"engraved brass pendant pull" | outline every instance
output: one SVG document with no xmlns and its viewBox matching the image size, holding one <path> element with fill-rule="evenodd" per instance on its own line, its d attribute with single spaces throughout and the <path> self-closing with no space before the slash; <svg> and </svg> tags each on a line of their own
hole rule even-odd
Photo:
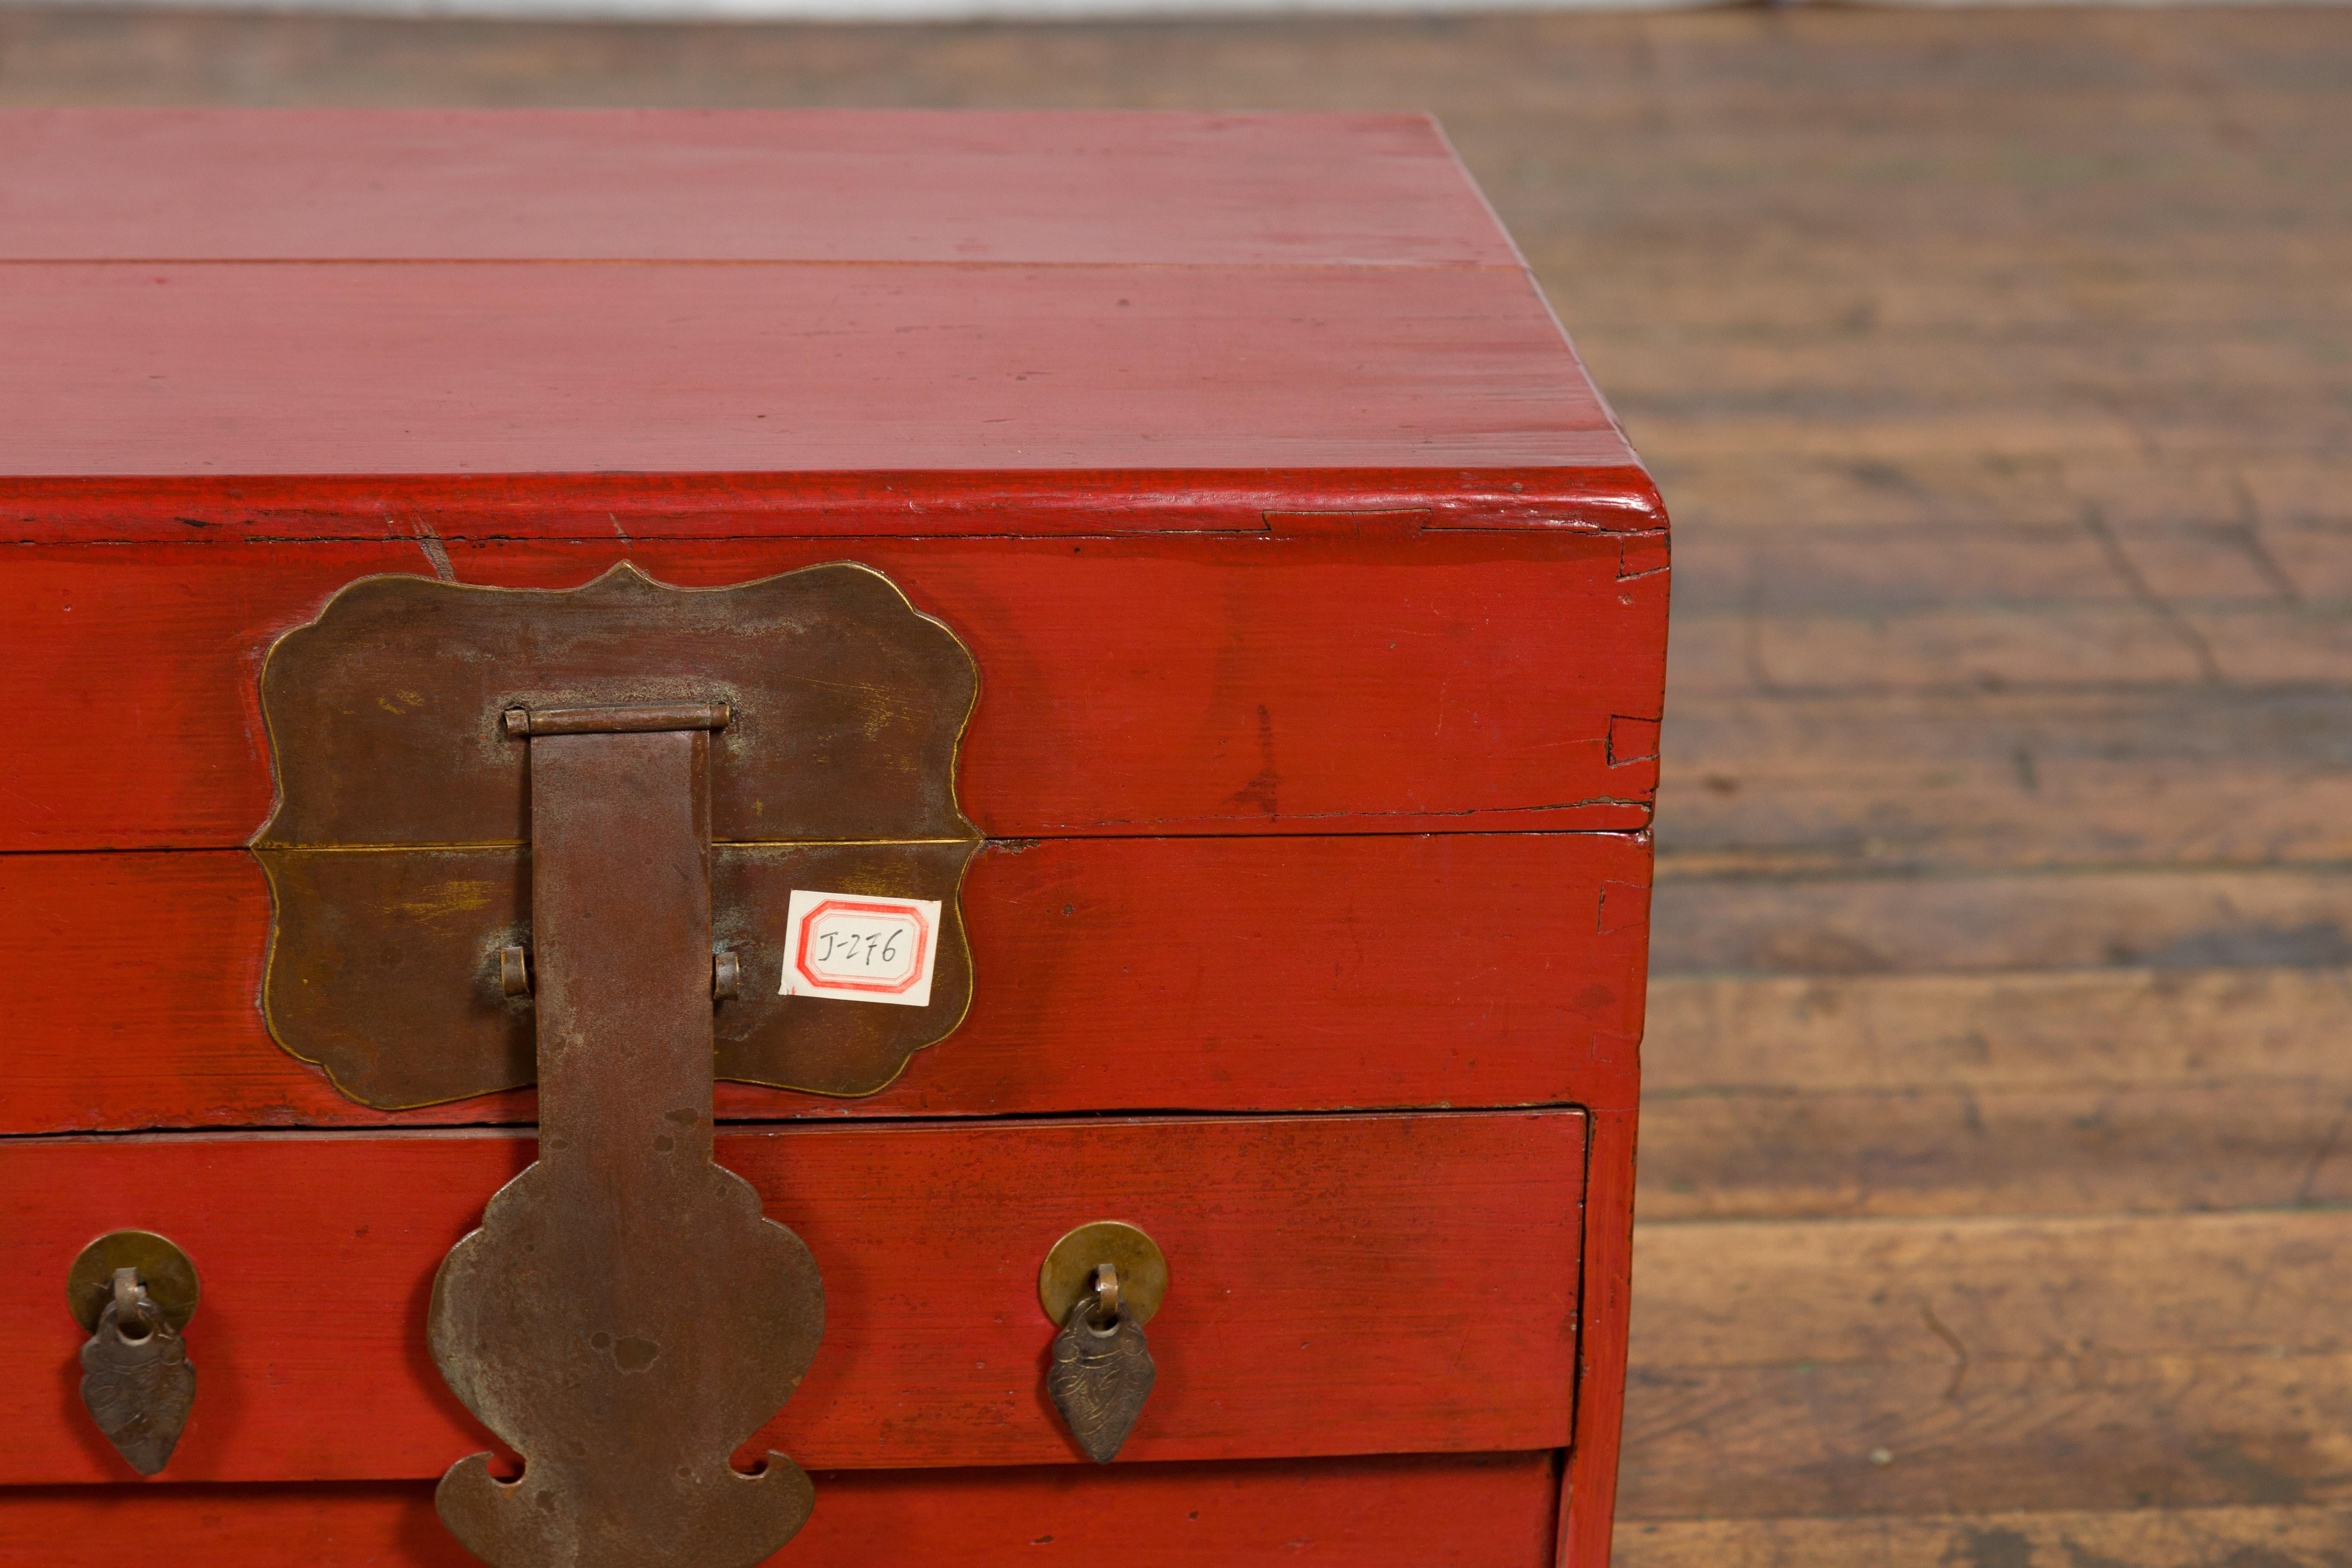
<svg viewBox="0 0 2352 1568">
<path fill-rule="evenodd" d="M 87 1247 L 69 1272 L 68 1302 L 91 1337 L 80 1350 L 82 1400 L 95 1424 L 127 1463 L 142 1475 L 157 1475 L 168 1464 L 193 1407 L 196 1378 L 180 1331 L 194 1312 L 197 1292 L 194 1270 L 176 1247 L 150 1232 L 115 1232 Z"/>
<path fill-rule="evenodd" d="M 1117 1455 L 1135 1426 L 1156 1379 L 1156 1368 L 1140 1326 L 1122 1300 L 1115 1265 L 1098 1266 L 1090 1292 L 1073 1303 L 1053 1346 L 1047 1389 L 1081 1449 L 1097 1463 L 1109 1463 Z"/>
<path fill-rule="evenodd" d="M 1046 1382 L 1049 1395 L 1080 1449 L 1096 1463 L 1108 1463 L 1118 1455 L 1138 1422 L 1156 1380 L 1156 1368 L 1142 1326 L 1157 1311 L 1168 1287 L 1168 1265 L 1159 1247 L 1141 1229 L 1118 1222 L 1097 1222 L 1073 1230 L 1055 1244 L 1040 1270 L 1040 1302 L 1060 1326 L 1051 1347 Z"/>
<path fill-rule="evenodd" d="M 824 1316 L 817 1266 L 799 1237 L 762 1215 L 757 1192 L 713 1161 L 713 965 L 708 732 L 729 721 L 724 708 L 575 710 L 506 721 L 509 735 L 529 736 L 533 939 L 529 987 L 538 1020 L 541 1158 L 488 1201 L 482 1226 L 449 1253 L 436 1279 L 428 1318 L 432 1352 L 457 1396 L 526 1459 L 520 1481 L 495 1479 L 483 1453 L 457 1462 L 439 1485 L 437 1509 L 459 1542 L 495 1568 L 750 1568 L 786 1543 L 812 1511 L 809 1479 L 781 1453 L 752 1475 L 733 1470 L 729 1458 L 790 1396 L 816 1351 Z"/>
</svg>

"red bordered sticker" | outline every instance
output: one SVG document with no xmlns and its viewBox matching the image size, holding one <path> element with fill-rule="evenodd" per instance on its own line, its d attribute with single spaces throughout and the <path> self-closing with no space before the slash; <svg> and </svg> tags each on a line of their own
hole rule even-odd
<svg viewBox="0 0 2352 1568">
<path fill-rule="evenodd" d="M 790 899 L 781 994 L 920 1006 L 929 1003 L 937 951 L 941 904 L 938 901 L 795 889 Z"/>
</svg>

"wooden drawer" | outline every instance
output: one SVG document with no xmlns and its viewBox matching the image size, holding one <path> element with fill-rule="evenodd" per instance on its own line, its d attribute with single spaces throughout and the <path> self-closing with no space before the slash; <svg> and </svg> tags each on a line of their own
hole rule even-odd
<svg viewBox="0 0 2352 1568">
<path fill-rule="evenodd" d="M 1120 1461 L 1547 1448 L 1567 1442 L 1572 1400 L 1586 1133 L 1582 1113 L 1560 1111 L 738 1129 L 719 1136 L 719 1160 L 759 1186 L 768 1213 L 808 1241 L 825 1279 L 825 1339 L 800 1391 L 745 1452 L 781 1448 L 810 1469 L 1063 1463 L 1075 1454 L 1040 1385 L 1052 1325 L 1037 1303 L 1037 1267 L 1060 1234 L 1102 1215 L 1139 1224 L 1166 1249 L 1173 1284 L 1150 1332 L 1161 1379 Z M 174 1481 L 427 1479 L 493 1442 L 452 1398 L 425 1352 L 425 1309 L 435 1269 L 493 1192 L 531 1161 L 534 1142 L 509 1134 L 453 1133 L 37 1139 L 0 1148 L 0 1315 L 25 1327 L 0 1344 L 0 1484 L 115 1479 L 122 1468 L 79 1408 L 75 1325 L 58 1305 L 58 1282 L 82 1243 L 132 1213 L 201 1259 L 206 1298 L 190 1342 L 204 1390 L 170 1469 Z"/>
<path fill-rule="evenodd" d="M 960 759 L 960 795 L 991 837 L 1109 835 L 1634 829 L 1646 826 L 1654 783 L 1665 592 L 1663 531 L 1472 533 L 1423 527 L 1410 511 L 1345 531 L 1315 517 L 1264 521 L 1247 533 L 1066 539 L 839 537 L 635 541 L 625 557 L 666 583 L 728 585 L 845 558 L 874 566 L 968 642 L 987 684 Z M 16 806 L 0 823 L 0 849 L 241 847 L 270 812 L 271 777 L 257 706 L 257 668 L 272 640 L 313 617 L 333 592 L 370 574 L 432 574 L 434 563 L 417 542 L 395 539 L 244 548 L 201 533 L 167 550 L 16 546 L 0 580 L 0 629 L 23 713 L 0 775 Z M 466 583 L 568 588 L 591 581 L 619 557 L 604 540 L 434 539 L 437 558 Z M 146 717 L 108 736 L 105 768 L 92 767 L 90 714 L 129 710 Z M 1105 513 L 1093 525 L 1108 532 L 1129 521 Z"/>
<path fill-rule="evenodd" d="M 1558 1464 L 1550 1453 L 1074 1468 L 820 1472 L 819 1504 L 785 1561 L 815 1568 L 866 1568 L 877 1562 L 954 1563 L 960 1568 L 1030 1568 L 1046 1557 L 1109 1559 L 1139 1568 L 1218 1568 L 1307 1563 L 1360 1568 L 1549 1568 L 1559 1497 Z M 344 1484 L 321 1486 L 175 1485 L 142 1489 L 47 1488 L 0 1491 L 0 1558 L 57 1568 L 120 1568 L 122 1541 L 172 1541 L 176 1562 L 211 1568 L 479 1568 L 440 1525 L 428 1483 Z"/>
<path fill-rule="evenodd" d="M 722 1119 L 1037 1114 L 1131 1110 L 1273 1111 L 1425 1106 L 1592 1103 L 1629 1097 L 1643 1002 L 1650 847 L 1643 836 L 1500 834 L 1068 839 L 992 845 L 973 863 L 961 894 L 979 982 L 964 1025 L 875 1097 L 841 1100 L 726 1082 L 718 1089 Z M 0 1097 L 0 1133 L 169 1128 L 517 1123 L 534 1114 L 528 1090 L 406 1113 L 377 1110 L 346 1098 L 272 1041 L 257 1007 L 270 908 L 262 872 L 245 852 L 0 855 L 0 942 L 13 976 L 9 1086 Z M 110 980 L 103 1006 L 92 1006 L 84 956 L 92 931 L 136 959 Z"/>
</svg>

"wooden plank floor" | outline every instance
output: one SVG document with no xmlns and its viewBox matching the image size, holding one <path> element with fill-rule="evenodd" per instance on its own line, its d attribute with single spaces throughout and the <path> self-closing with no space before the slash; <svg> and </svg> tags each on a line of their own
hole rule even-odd
<svg viewBox="0 0 2352 1568">
<path fill-rule="evenodd" d="M 1633 1568 L 1866 1563 L 1895 1568 L 2252 1568 L 2352 1563 L 2352 10 L 1794 11 L 1019 28 L 561 27 L 0 11 L 0 101 L 1163 105 L 1434 108 L 1488 186 L 1664 483 L 1680 529 L 1634 1349 L 1618 1561 Z"/>
</svg>

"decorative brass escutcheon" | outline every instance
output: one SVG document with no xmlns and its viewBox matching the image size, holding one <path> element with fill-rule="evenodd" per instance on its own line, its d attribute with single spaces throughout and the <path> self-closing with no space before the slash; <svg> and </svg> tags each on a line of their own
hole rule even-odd
<svg viewBox="0 0 2352 1568">
<path fill-rule="evenodd" d="M 276 1037 L 367 1104 L 401 1108 L 537 1082 L 540 1159 L 488 1200 L 481 1225 L 444 1259 L 427 1315 L 435 1363 L 463 1402 L 525 1458 L 519 1480 L 497 1479 L 481 1453 L 451 1467 L 436 1500 L 451 1532 L 495 1568 L 750 1568 L 785 1543 L 810 1513 L 810 1481 L 781 1453 L 745 1474 L 730 1458 L 786 1402 L 818 1348 L 825 1313 L 816 1262 L 797 1237 L 762 1215 L 757 1191 L 714 1162 L 714 1075 L 845 1095 L 873 1092 L 962 1018 L 971 985 L 955 891 L 980 837 L 954 805 L 953 754 L 978 687 L 969 653 L 877 573 L 844 563 L 711 591 L 667 588 L 625 566 L 569 593 L 471 588 L 413 578 L 362 580 L 274 647 L 262 681 L 281 803 L 254 846 L 277 897 L 265 1005 Z M 881 951 L 920 953 L 921 986 L 793 973 L 784 923 L 798 895 L 841 920 L 903 919 L 919 938 Z"/>
<path fill-rule="evenodd" d="M 576 590 L 497 589 L 399 575 L 357 580 L 273 647 L 262 674 L 262 703 L 280 800 L 251 847 L 273 889 L 274 917 L 262 1003 L 273 1037 L 362 1104 L 407 1110 L 530 1085 L 538 1073 L 527 952 L 531 947 L 530 740 L 509 734 L 506 710 L 678 704 L 726 705 L 731 721 L 709 735 L 714 945 L 738 958 L 740 994 L 715 1017 L 718 1077 L 840 1097 L 875 1093 L 963 1018 L 971 970 L 955 890 L 982 837 L 955 803 L 955 752 L 978 693 L 978 671 L 962 643 L 868 567 L 837 563 L 719 589 L 671 588 L 623 563 Z M 940 900 L 935 977 L 925 1006 L 857 1005 L 779 993 L 786 961 L 782 914 L 795 888 Z"/>
</svg>

